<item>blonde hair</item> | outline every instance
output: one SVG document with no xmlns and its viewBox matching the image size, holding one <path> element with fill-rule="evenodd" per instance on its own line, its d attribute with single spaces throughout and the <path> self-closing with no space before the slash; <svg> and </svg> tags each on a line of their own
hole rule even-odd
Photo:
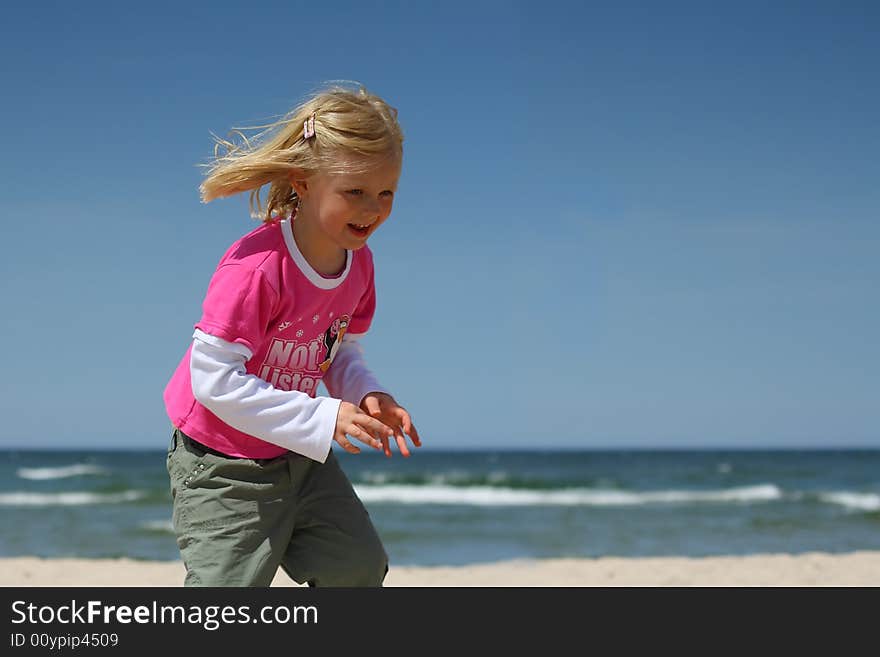
<svg viewBox="0 0 880 657">
<path fill-rule="evenodd" d="M 291 173 L 308 177 L 315 173 L 362 173 L 378 163 L 389 158 L 402 159 L 403 134 L 397 119 L 397 111 L 379 97 L 370 93 L 362 86 L 353 89 L 333 84 L 314 94 L 281 119 L 269 125 L 232 130 L 243 141 L 239 145 L 215 136 L 215 156 L 200 187 L 201 200 L 205 202 L 250 190 L 250 209 L 252 217 L 266 221 L 293 213 L 298 205 L 297 195 L 291 184 Z M 314 115 L 314 137 L 304 138 L 304 122 Z M 262 130 L 250 140 L 241 130 Z M 261 189 L 269 185 L 265 208 L 261 197 Z"/>
</svg>

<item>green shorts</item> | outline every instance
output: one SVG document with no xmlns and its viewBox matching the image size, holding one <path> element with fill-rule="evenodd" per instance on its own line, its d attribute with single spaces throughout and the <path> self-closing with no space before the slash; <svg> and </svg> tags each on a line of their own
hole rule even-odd
<svg viewBox="0 0 880 657">
<path fill-rule="evenodd" d="M 222 456 L 209 451 L 175 428 L 168 448 L 167 464 L 173 501 L 173 524 L 180 553 L 186 568 L 185 586 L 270 586 L 279 566 L 296 582 L 316 586 L 381 586 L 387 571 L 387 555 L 366 510 L 331 451 L 324 464 L 291 452 L 275 459 L 256 460 Z"/>
</svg>

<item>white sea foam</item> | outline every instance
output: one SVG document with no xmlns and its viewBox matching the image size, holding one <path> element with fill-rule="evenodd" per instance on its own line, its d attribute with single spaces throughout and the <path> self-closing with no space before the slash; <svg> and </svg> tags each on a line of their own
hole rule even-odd
<svg viewBox="0 0 880 657">
<path fill-rule="evenodd" d="M 390 480 L 390 475 L 385 472 L 366 472 L 361 475 L 364 479 L 372 484 L 377 485 L 382 485 L 386 483 Z"/>
<path fill-rule="evenodd" d="M 174 533 L 172 521 L 170 520 L 158 520 L 145 522 L 140 525 L 141 528 L 151 531 Z"/>
<path fill-rule="evenodd" d="M 424 485 L 433 485 L 437 486 L 462 484 L 479 476 L 464 470 L 451 470 L 423 476 Z M 389 485 L 393 482 L 395 477 L 392 473 L 384 472 L 367 471 L 360 474 L 361 479 L 371 485 Z M 510 473 L 499 470 L 487 473 L 484 478 L 491 484 L 496 486 L 510 480 Z"/>
<path fill-rule="evenodd" d="M 820 494 L 819 497 L 821 501 L 829 503 L 841 505 L 850 510 L 868 512 L 880 510 L 880 494 L 872 493 L 861 493 L 846 491 L 839 491 Z"/>
<path fill-rule="evenodd" d="M 441 472 L 433 474 L 428 477 L 428 485 L 436 485 L 443 486 L 443 485 L 459 483 L 467 478 L 467 473 L 462 470 L 454 470 L 446 472 Z"/>
<path fill-rule="evenodd" d="M 438 504 L 488 506 L 625 506 L 652 504 L 722 503 L 746 503 L 771 501 L 782 498 L 782 493 L 777 486 L 770 484 L 715 490 L 689 491 L 682 490 L 650 491 L 637 492 L 602 489 L 577 488 L 556 490 L 527 490 L 482 486 L 458 487 L 439 485 L 422 486 L 406 485 L 394 485 L 376 486 L 367 484 L 355 486 L 360 499 L 368 503 L 383 502 L 405 504 Z"/>
<path fill-rule="evenodd" d="M 17 470 L 18 477 L 30 480 L 48 480 L 65 478 L 84 475 L 98 475 L 103 474 L 107 471 L 99 466 L 91 464 L 74 464 L 69 466 L 36 468 L 21 468 Z"/>
<path fill-rule="evenodd" d="M 126 503 L 146 497 L 145 491 L 129 490 L 118 493 L 70 492 L 49 493 L 17 492 L 0 493 L 0 506 L 77 506 Z"/>
<path fill-rule="evenodd" d="M 504 471 L 493 471 L 488 474 L 488 479 L 489 483 L 496 485 L 509 481 L 510 477 L 508 473 Z"/>
</svg>

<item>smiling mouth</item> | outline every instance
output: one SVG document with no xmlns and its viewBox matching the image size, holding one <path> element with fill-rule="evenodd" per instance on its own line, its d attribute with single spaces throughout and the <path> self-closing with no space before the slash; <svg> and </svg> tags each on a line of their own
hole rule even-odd
<svg viewBox="0 0 880 657">
<path fill-rule="evenodd" d="M 349 223 L 347 225 L 350 231 L 360 237 L 365 237 L 369 233 L 371 226 L 368 224 L 357 224 Z"/>
</svg>

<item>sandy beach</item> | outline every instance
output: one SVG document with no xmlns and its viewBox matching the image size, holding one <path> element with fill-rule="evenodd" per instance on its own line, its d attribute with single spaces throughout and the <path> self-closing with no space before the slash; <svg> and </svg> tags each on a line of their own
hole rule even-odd
<svg viewBox="0 0 880 657">
<path fill-rule="evenodd" d="M 864 551 L 844 554 L 811 553 L 795 555 L 782 554 L 696 558 L 622 558 L 522 560 L 451 567 L 392 567 L 386 579 L 386 587 L 493 587 L 690 586 L 880 586 L 880 551 Z M 104 586 L 181 586 L 185 569 L 181 562 L 150 562 L 129 560 L 53 559 L 23 557 L 0 559 L 0 586 L 52 586 L 75 587 Z M 280 569 L 272 586 L 297 586 Z"/>
</svg>

